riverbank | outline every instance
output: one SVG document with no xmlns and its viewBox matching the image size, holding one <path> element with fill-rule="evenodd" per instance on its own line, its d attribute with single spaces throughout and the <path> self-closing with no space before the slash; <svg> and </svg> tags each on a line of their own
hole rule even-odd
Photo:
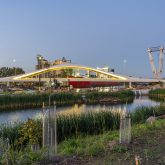
<svg viewBox="0 0 165 165">
<path fill-rule="evenodd" d="M 83 113 L 76 115 L 75 114 L 71 115 L 60 116 L 57 119 L 57 126 L 58 148 L 58 152 L 59 156 L 54 158 L 54 160 L 59 159 L 57 160 L 63 161 L 65 160 L 71 163 L 78 160 L 78 164 L 85 163 L 81 160 L 84 159 L 86 163 L 99 159 L 98 162 L 104 161 L 102 157 L 111 161 L 117 158 L 118 153 L 123 155 L 123 160 L 125 156 L 130 155 L 133 150 L 129 150 L 129 146 L 123 146 L 118 144 L 119 136 L 120 112 L 115 112 L 103 111 L 95 113 L 85 113 L 85 116 Z M 36 151 L 31 151 L 31 146 L 34 145 L 42 146 L 42 120 L 33 120 L 29 119 L 29 120 L 23 123 L 18 123 L 14 125 L 1 125 L 0 130 L 0 135 L 1 139 L 8 139 L 10 144 L 10 149 L 4 150 L 0 158 L 0 162 L 4 162 L 2 164 L 6 161 L 15 162 L 16 165 L 18 161 L 20 163 L 29 165 L 37 161 L 42 160 L 46 160 L 48 152 L 46 148 L 42 148 Z M 158 116 L 165 114 L 165 106 L 159 106 L 157 107 L 142 107 L 137 109 L 131 113 L 132 127 L 132 139 L 134 142 L 134 134 L 141 137 L 143 135 L 153 126 L 153 129 L 157 128 L 164 128 L 165 123 L 163 124 L 160 122 L 165 120 L 159 120 L 154 123 L 158 123 L 158 125 L 142 124 L 138 123 L 144 123 L 148 117 L 153 115 Z M 131 160 L 133 160 L 134 152 L 132 156 L 133 157 L 129 156 Z M 0 141 L 0 144 L 4 145 L 3 141 Z M 115 157 L 111 157 L 111 156 L 115 153 Z M 110 160 L 107 156 L 108 152 L 110 157 L 109 156 Z M 115 148 L 110 148 L 113 146 Z"/>
<path fill-rule="evenodd" d="M 149 92 L 149 96 L 155 98 L 165 98 L 165 89 L 153 89 L 155 90 L 150 90 Z"/>
<path fill-rule="evenodd" d="M 45 105 L 46 106 L 53 105 L 56 101 L 56 105 L 60 106 L 65 105 L 72 105 L 76 103 L 80 104 L 84 103 L 89 104 L 93 104 L 100 103 L 100 101 L 106 99 L 106 104 L 107 103 L 112 104 L 124 103 L 133 101 L 134 96 L 133 92 L 129 91 L 122 91 L 118 92 L 110 92 L 106 93 L 100 92 L 96 92 L 76 93 L 69 93 L 71 92 L 63 93 L 64 92 L 58 93 L 47 93 L 29 94 L 9 95 L 4 95 L 0 96 L 0 111 L 9 110 L 21 109 L 38 108 L 43 106 L 43 101 Z M 108 98 L 109 101 L 107 101 Z"/>
<path fill-rule="evenodd" d="M 123 145 L 118 143 L 119 135 L 118 131 L 107 132 L 101 135 L 84 137 L 80 137 L 75 139 L 73 138 L 65 141 L 58 146 L 58 150 L 60 156 L 54 157 L 50 160 L 41 161 L 40 163 L 36 163 L 36 165 L 45 165 L 50 164 L 55 165 L 53 164 L 60 165 L 69 165 L 73 164 L 78 165 L 85 165 L 83 164 L 89 165 L 112 164 L 118 165 L 122 164 L 126 165 L 135 164 L 135 162 L 139 162 L 139 164 L 153 165 L 156 164 L 165 164 L 165 157 L 163 156 L 165 153 L 165 138 L 164 140 L 165 132 L 165 120 L 159 120 L 151 124 L 139 124 L 132 127 L 132 139 L 131 143 L 127 145 Z"/>
<path fill-rule="evenodd" d="M 156 101 L 163 102 L 165 101 L 165 89 L 154 89 L 156 90 L 151 90 L 149 93 L 149 98 Z"/>
<path fill-rule="evenodd" d="M 107 110 L 102 110 L 104 111 L 95 111 L 79 113 L 67 113 L 57 114 L 57 133 L 58 131 L 57 138 L 58 142 L 74 137 L 78 137 L 82 135 L 84 136 L 101 134 L 107 131 L 112 130 L 118 130 L 120 125 L 120 117 L 122 112 L 123 114 L 123 111 L 119 110 L 115 110 L 111 111 Z M 9 138 L 10 142 L 13 143 L 20 140 L 26 144 L 28 144 L 31 138 L 34 144 L 34 142 L 40 145 L 42 145 L 42 118 L 36 120 L 34 119 L 28 119 L 27 121 L 13 124 L 2 124 L 0 128 L 0 137 L 7 138 Z M 132 113 L 130 113 L 132 125 L 136 124 L 143 123 L 151 116 L 155 116 L 156 117 L 165 114 L 165 107 L 163 106 L 157 106 L 153 107 L 139 107 L 135 109 Z M 36 136 L 36 132 L 37 130 L 37 134 Z"/>
</svg>

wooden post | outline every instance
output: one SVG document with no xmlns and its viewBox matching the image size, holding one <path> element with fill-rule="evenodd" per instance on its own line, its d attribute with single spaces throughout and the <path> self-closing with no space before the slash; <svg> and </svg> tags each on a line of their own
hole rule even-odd
<svg viewBox="0 0 165 165">
<path fill-rule="evenodd" d="M 55 128 L 55 154 L 57 154 L 57 121 L 56 108 L 56 102 L 54 100 L 54 114 Z"/>
</svg>

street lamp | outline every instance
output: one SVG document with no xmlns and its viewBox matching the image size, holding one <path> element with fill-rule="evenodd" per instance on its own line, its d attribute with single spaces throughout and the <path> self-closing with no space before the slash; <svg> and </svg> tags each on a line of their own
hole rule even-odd
<svg viewBox="0 0 165 165">
<path fill-rule="evenodd" d="M 13 59 L 14 67 L 14 74 L 16 77 L 16 69 L 15 62 L 16 64 L 16 59 Z"/>
<path fill-rule="evenodd" d="M 124 72 L 125 74 L 127 60 L 125 58 L 123 61 L 123 66 Z"/>
<path fill-rule="evenodd" d="M 125 58 L 123 61 L 123 71 L 125 75 L 126 73 L 126 66 L 127 60 Z M 124 87 L 126 87 L 125 80 L 124 82 Z"/>
</svg>

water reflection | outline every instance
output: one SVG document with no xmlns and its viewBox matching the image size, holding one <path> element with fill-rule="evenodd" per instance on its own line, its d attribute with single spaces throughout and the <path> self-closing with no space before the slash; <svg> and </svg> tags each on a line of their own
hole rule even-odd
<svg viewBox="0 0 165 165">
<path fill-rule="evenodd" d="M 140 97 L 136 97 L 133 102 L 133 103 L 128 104 L 112 105 L 105 105 L 101 104 L 89 105 L 82 104 L 82 105 L 77 104 L 70 106 L 57 107 L 57 112 L 60 113 L 77 113 L 93 111 L 107 110 L 114 111 L 121 111 L 125 108 L 127 108 L 128 111 L 132 111 L 138 107 L 143 106 L 152 106 L 159 105 L 160 103 L 153 100 L 151 100 L 146 96 L 142 96 Z M 42 109 L 38 108 L 39 109 L 30 109 L 22 110 L 10 111 L 0 112 L 0 123 L 13 122 L 23 121 L 28 119 L 29 118 L 39 118 L 41 115 Z"/>
</svg>

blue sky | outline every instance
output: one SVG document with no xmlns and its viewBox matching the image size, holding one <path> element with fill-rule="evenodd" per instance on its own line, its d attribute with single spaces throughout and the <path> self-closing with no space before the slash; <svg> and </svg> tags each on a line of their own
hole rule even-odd
<svg viewBox="0 0 165 165">
<path fill-rule="evenodd" d="M 28 72 L 34 70 L 34 66 L 36 62 L 36 54 L 42 54 L 47 60 L 53 60 L 64 56 L 76 63 L 93 67 L 108 65 L 116 70 L 116 73 L 138 76 L 148 77 L 152 77 L 148 56 L 146 49 L 149 47 L 161 45 L 165 46 L 165 0 L 90 0 L 13 0 L 0 0 L 0 67 L 5 66 L 17 66 L 21 67 Z M 17 60 L 13 63 L 13 59 Z M 128 61 L 124 64 L 124 60 Z M 163 75 L 165 78 L 165 73 Z"/>
</svg>

